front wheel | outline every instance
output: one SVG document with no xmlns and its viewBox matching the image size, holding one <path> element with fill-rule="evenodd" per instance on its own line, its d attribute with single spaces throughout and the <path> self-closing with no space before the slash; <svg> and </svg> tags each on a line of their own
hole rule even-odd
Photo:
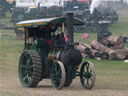
<svg viewBox="0 0 128 96">
<path fill-rule="evenodd" d="M 65 72 L 65 68 L 62 62 L 60 61 L 58 61 L 54 63 L 51 70 L 51 81 L 53 85 L 53 87 L 59 90 L 64 86 L 65 81 L 65 77 L 66 73 Z"/>
<path fill-rule="evenodd" d="M 81 67 L 80 74 L 80 80 L 83 87 L 87 89 L 92 89 L 92 87 L 93 87 L 95 83 L 96 75 L 95 71 L 94 64 L 90 62 L 84 62 Z"/>
</svg>

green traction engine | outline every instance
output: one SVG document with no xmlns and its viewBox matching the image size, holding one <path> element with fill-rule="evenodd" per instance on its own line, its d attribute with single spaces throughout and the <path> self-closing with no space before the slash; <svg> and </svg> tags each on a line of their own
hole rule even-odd
<svg viewBox="0 0 128 96">
<path fill-rule="evenodd" d="M 72 13 L 67 13 L 66 17 L 45 18 L 45 19 L 30 20 L 24 21 L 17 23 L 17 27 L 24 28 L 25 34 L 24 52 L 22 53 L 19 61 L 19 76 L 21 84 L 25 87 L 36 87 L 39 82 L 44 79 L 51 79 L 52 85 L 55 88 L 59 90 L 63 87 L 67 87 L 71 85 L 72 81 L 78 76 L 80 77 L 80 81 L 83 87 L 89 89 L 90 89 L 94 86 L 95 80 L 95 72 L 94 65 L 90 62 L 84 61 L 80 52 L 76 49 L 74 47 L 76 44 L 73 39 L 74 36 L 73 31 L 73 25 L 75 26 L 79 25 L 83 25 L 83 23 L 80 19 L 74 18 Z M 67 33 L 63 30 L 67 29 Z"/>
</svg>

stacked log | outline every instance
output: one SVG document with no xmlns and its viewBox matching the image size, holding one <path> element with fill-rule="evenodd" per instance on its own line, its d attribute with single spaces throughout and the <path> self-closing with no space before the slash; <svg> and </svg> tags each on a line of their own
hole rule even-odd
<svg viewBox="0 0 128 96">
<path fill-rule="evenodd" d="M 86 58 L 96 58 L 107 59 L 108 58 L 108 54 L 107 54 L 104 52 L 102 52 L 92 48 L 91 46 L 87 44 L 80 43 L 77 45 L 75 45 L 75 48 L 79 50 L 82 54 L 83 57 Z"/>
<path fill-rule="evenodd" d="M 107 59 L 116 60 L 114 59 L 123 60 L 128 59 L 128 49 L 124 49 L 123 44 L 123 40 L 121 36 L 108 36 L 110 37 L 106 38 L 100 42 L 99 42 L 95 40 L 92 41 L 90 45 L 84 43 L 80 43 L 77 45 L 75 45 L 75 48 L 79 50 L 80 50 L 80 53 L 81 51 L 83 57 L 88 58 L 94 58 L 103 59 Z"/>
<path fill-rule="evenodd" d="M 102 44 L 110 48 L 115 49 L 122 49 L 124 46 L 123 47 L 124 43 L 123 45 L 124 40 L 122 36 L 111 36 L 113 35 L 109 36 L 109 37 L 102 40 L 101 41 Z"/>
<path fill-rule="evenodd" d="M 119 50 L 115 50 L 116 54 L 117 54 L 117 58 L 121 60 L 128 59 L 128 50 L 124 49 L 117 49 Z"/>
<path fill-rule="evenodd" d="M 112 59 L 116 59 L 117 57 L 117 56 L 113 49 L 108 48 L 103 45 L 97 41 L 95 40 L 94 39 L 91 43 L 91 47 L 102 52 L 108 53 L 108 54 L 111 60 Z"/>
<path fill-rule="evenodd" d="M 91 50 L 92 56 L 97 58 L 102 56 L 100 55 L 103 54 L 99 51 L 92 49 Z"/>
<path fill-rule="evenodd" d="M 115 45 L 111 48 L 114 49 L 121 49 L 125 46 L 122 44 L 117 44 L 119 45 Z"/>
<path fill-rule="evenodd" d="M 102 52 L 101 59 L 109 59 L 109 55 L 105 52 Z"/>
<path fill-rule="evenodd" d="M 114 45 L 118 44 L 122 44 L 123 42 L 123 38 L 120 36 L 108 36 L 110 37 L 106 38 L 110 43 Z"/>
<path fill-rule="evenodd" d="M 92 56 L 89 55 L 87 55 L 91 53 L 91 49 L 88 47 L 81 44 L 79 44 L 74 47 L 79 50 L 83 55 L 83 57 L 88 57 L 88 58 Z"/>
</svg>

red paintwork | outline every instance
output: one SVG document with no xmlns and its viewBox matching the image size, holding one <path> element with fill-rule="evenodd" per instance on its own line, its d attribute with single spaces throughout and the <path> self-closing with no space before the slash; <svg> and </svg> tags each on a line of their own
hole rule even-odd
<svg viewBox="0 0 128 96">
<path fill-rule="evenodd" d="M 46 40 L 46 41 L 48 44 L 49 46 L 52 42 L 52 40 Z"/>
</svg>

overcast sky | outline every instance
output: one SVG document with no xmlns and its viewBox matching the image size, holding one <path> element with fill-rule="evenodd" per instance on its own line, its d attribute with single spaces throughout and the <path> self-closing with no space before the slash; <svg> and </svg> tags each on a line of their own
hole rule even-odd
<svg viewBox="0 0 128 96">
<path fill-rule="evenodd" d="M 41 1 L 41 6 L 50 6 L 55 5 L 60 6 L 58 5 L 62 6 L 63 5 L 63 1 L 68 1 L 66 0 L 15 0 L 17 1 L 16 6 L 19 7 L 27 7 L 32 6 L 30 5 L 37 6 L 39 1 L 40 3 Z M 96 2 L 97 1 L 107 1 L 105 0 L 92 0 Z M 110 1 L 120 1 L 118 0 L 107 0 Z M 128 0 L 125 0 L 123 1 L 128 3 Z M 31 1 L 36 1 L 34 3 Z M 22 3 L 21 4 L 21 2 L 22 2 Z"/>
</svg>

